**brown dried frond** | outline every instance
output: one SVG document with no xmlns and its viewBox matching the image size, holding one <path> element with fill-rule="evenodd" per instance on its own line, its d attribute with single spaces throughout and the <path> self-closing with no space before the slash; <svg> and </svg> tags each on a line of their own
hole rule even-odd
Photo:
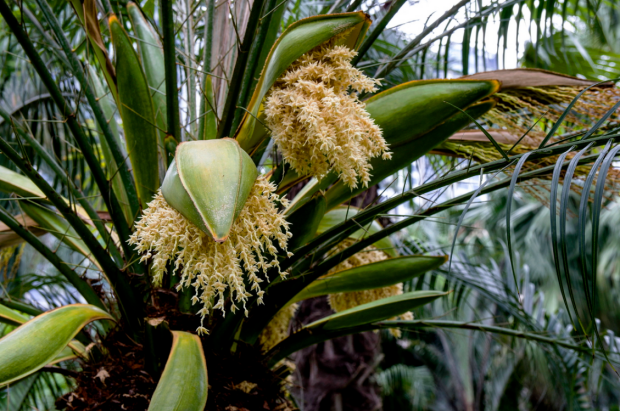
<svg viewBox="0 0 620 412">
<path fill-rule="evenodd" d="M 198 312 L 202 322 L 212 308 L 224 311 L 225 293 L 229 288 L 232 313 L 238 309 L 237 304 L 242 305 L 247 316 L 246 301 L 255 293 L 260 305 L 264 293 L 259 285 L 265 280 L 258 275 L 274 267 L 279 269 L 276 244 L 285 251 L 291 234 L 288 229 L 289 224 L 275 206 L 277 202 L 288 203 L 275 194 L 276 187 L 266 179 L 259 177 L 256 181 L 243 209 L 231 230 L 229 238 L 221 244 L 216 242 L 167 203 L 160 191 L 145 211 L 129 241 L 143 255 L 141 261 L 153 259 L 154 284 L 160 286 L 169 261 L 174 261 L 174 271 L 180 270 L 181 281 L 177 289 L 193 287 L 196 292 L 192 299 L 193 303 L 202 302 L 203 308 Z M 248 293 L 244 284 L 244 269 L 251 287 Z M 200 334 L 208 332 L 202 326 L 197 329 Z"/>
<path fill-rule="evenodd" d="M 350 188 L 356 188 L 359 183 L 366 187 L 370 179 L 370 159 L 379 156 L 389 160 L 391 154 L 379 128 L 365 111 L 365 104 L 358 99 L 358 93 L 375 91 L 380 81 L 367 77 L 349 63 L 357 52 L 337 44 L 339 37 L 309 51 L 297 60 L 276 82 L 269 92 L 265 104 L 266 123 L 271 131 L 273 138 L 286 161 L 301 175 L 311 175 L 320 179 L 333 169 Z"/>
<path fill-rule="evenodd" d="M 494 95 L 498 102 L 496 106 L 482 117 L 497 127 L 522 135 L 528 131 L 532 122 L 542 117 L 553 122 L 557 121 L 564 110 L 585 87 L 579 87 L 561 86 L 549 87 L 528 87 L 504 90 Z M 590 122 L 601 117 L 620 99 L 620 90 L 614 87 L 610 88 L 590 89 L 583 94 L 573 107 L 565 119 L 565 123 L 583 127 L 587 126 Z M 540 128 L 536 128 L 529 132 L 530 136 L 544 134 Z M 544 120 L 540 125 L 545 125 Z"/>
</svg>

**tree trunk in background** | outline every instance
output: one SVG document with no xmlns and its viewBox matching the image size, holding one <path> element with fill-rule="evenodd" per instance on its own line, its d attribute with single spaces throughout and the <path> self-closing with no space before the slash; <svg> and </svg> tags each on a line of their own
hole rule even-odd
<svg viewBox="0 0 620 412">
<path fill-rule="evenodd" d="M 380 351 L 380 335 L 371 331 L 359 334 L 350 335 L 314 345 L 296 352 L 292 357 L 297 369 L 294 374 L 293 394 L 301 410 L 379 410 L 382 405 L 378 387 L 372 378 L 377 365 L 383 357 Z M 297 328 L 334 313 L 324 296 L 303 301 L 293 322 L 293 327 Z"/>
</svg>

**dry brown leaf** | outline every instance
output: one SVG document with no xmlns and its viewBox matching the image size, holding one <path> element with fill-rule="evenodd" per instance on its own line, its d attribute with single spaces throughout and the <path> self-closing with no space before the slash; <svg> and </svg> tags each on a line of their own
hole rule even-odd
<svg viewBox="0 0 620 412">
<path fill-rule="evenodd" d="M 587 87 L 598 82 L 579 78 L 540 69 L 522 69 L 497 70 L 478 73 L 461 77 L 462 79 L 485 80 L 499 80 L 501 83 L 500 91 L 508 89 L 528 87 L 561 86 L 568 86 Z M 606 82 L 596 87 L 612 87 L 615 85 L 611 82 Z"/>
<path fill-rule="evenodd" d="M 102 383 L 105 383 L 105 379 L 110 377 L 109 373 L 103 368 L 101 368 L 95 376 L 95 378 L 99 378 Z"/>
</svg>

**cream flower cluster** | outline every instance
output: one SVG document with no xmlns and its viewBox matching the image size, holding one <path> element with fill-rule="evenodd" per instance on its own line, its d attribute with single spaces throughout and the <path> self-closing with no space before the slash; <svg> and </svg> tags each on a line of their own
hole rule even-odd
<svg viewBox="0 0 620 412">
<path fill-rule="evenodd" d="M 245 306 L 248 299 L 255 293 L 260 305 L 264 293 L 260 285 L 264 280 L 258 275 L 273 267 L 279 268 L 276 243 L 284 252 L 291 234 L 288 229 L 289 225 L 276 207 L 275 202 L 288 203 L 275 194 L 276 187 L 265 178 L 259 177 L 256 181 L 243 209 L 233 226 L 229 238 L 224 242 L 219 244 L 183 216 L 166 202 L 160 191 L 144 212 L 129 241 L 142 254 L 141 261 L 152 259 L 153 283 L 160 286 L 169 261 L 174 261 L 174 271 L 181 269 L 181 281 L 177 289 L 193 287 L 196 292 L 192 299 L 193 304 L 200 302 L 203 306 L 199 313 L 202 323 L 211 310 L 219 309 L 224 312 L 225 292 L 229 289 L 232 313 L 236 311 L 239 305 L 243 306 L 247 317 L 248 312 Z M 251 287 L 249 293 L 244 284 L 244 269 Z M 202 325 L 198 330 L 199 335 L 208 332 Z"/>
<path fill-rule="evenodd" d="M 281 308 L 267 326 L 261 333 L 259 337 L 259 340 L 264 350 L 268 351 L 289 336 L 289 326 L 298 308 L 298 304 L 296 302 Z"/>
<path fill-rule="evenodd" d="M 332 294 L 327 297 L 330 305 L 334 311 L 339 312 L 364 304 L 385 298 L 402 294 L 402 283 L 381 288 L 357 291 Z M 385 260 L 390 257 L 382 251 L 374 249 L 374 246 L 370 246 L 352 256 L 348 259 L 333 268 L 328 272 L 327 276 L 333 273 L 367 264 Z M 354 240 L 348 239 L 341 242 L 335 249 L 335 253 L 342 251 L 355 243 Z M 414 315 L 410 312 L 406 312 L 397 317 L 403 320 L 412 320 Z M 396 329 L 390 329 L 390 331 L 395 337 L 400 337 L 400 330 Z"/>
<path fill-rule="evenodd" d="M 265 103 L 266 123 L 285 160 L 301 175 L 311 175 L 320 179 L 333 169 L 350 188 L 356 188 L 360 182 L 366 188 L 371 177 L 369 159 L 378 156 L 389 159 L 391 154 L 379 128 L 365 111 L 365 104 L 358 100 L 358 93 L 375 91 L 379 81 L 366 76 L 349 63 L 357 53 L 345 47 L 334 45 L 338 38 L 312 50 L 301 57 L 279 78 L 270 91 Z"/>
</svg>

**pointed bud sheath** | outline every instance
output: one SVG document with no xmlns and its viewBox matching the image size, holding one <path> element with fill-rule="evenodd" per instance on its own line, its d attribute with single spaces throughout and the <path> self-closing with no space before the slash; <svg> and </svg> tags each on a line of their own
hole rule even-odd
<svg viewBox="0 0 620 412">
<path fill-rule="evenodd" d="M 177 147 L 175 159 L 170 165 L 162 186 L 162 193 L 167 203 L 220 244 L 228 238 L 231 228 L 243 208 L 258 174 L 256 167 L 247 153 L 232 139 L 216 139 L 182 143 Z"/>
</svg>

